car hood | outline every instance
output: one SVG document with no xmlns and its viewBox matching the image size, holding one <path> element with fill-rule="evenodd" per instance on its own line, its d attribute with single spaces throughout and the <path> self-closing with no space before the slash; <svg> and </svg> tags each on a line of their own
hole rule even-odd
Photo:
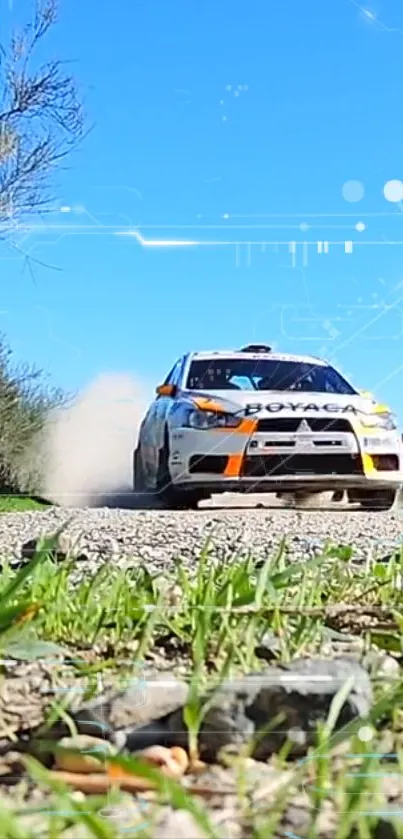
<svg viewBox="0 0 403 839">
<path fill-rule="evenodd" d="M 240 412 L 265 417 L 276 415 L 310 417 L 321 415 L 350 415 L 371 414 L 378 408 L 378 403 L 373 398 L 366 398 L 358 394 L 350 395 L 341 395 L 317 393 L 297 393 L 288 391 L 244 391 L 213 390 L 209 391 L 187 391 L 183 395 L 200 406 L 208 409 L 209 401 L 213 410 L 218 408 L 229 413 L 236 413 Z M 383 406 L 386 412 L 387 407 Z"/>
</svg>

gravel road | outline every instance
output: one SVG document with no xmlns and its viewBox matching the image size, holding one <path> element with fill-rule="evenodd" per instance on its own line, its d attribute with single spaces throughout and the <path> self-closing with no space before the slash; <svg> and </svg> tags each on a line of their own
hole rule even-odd
<svg viewBox="0 0 403 839">
<path fill-rule="evenodd" d="M 19 557 L 23 543 L 42 534 L 50 534 L 62 525 L 67 525 L 60 544 L 63 550 L 68 547 L 87 556 L 88 570 L 93 570 L 102 558 L 113 557 L 119 563 L 132 565 L 144 559 L 152 569 L 167 571 L 175 557 L 181 556 L 187 563 L 192 564 L 209 536 L 216 558 L 229 560 L 235 552 L 246 554 L 249 550 L 259 559 L 277 548 L 283 536 L 287 536 L 290 559 L 313 556 L 328 539 L 333 543 L 354 545 L 358 559 L 384 555 L 401 543 L 403 530 L 403 510 L 398 509 L 388 513 L 367 513 L 359 511 L 333 510 L 301 510 L 243 507 L 239 505 L 222 508 L 212 506 L 194 511 L 128 510 L 101 508 L 66 509 L 51 507 L 43 511 L 3 514 L 0 518 L 0 555 L 11 559 Z"/>
</svg>

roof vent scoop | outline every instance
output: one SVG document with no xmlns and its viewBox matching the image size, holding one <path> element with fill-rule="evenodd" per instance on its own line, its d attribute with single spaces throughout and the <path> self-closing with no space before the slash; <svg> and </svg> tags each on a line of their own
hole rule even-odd
<svg viewBox="0 0 403 839">
<path fill-rule="evenodd" d="M 251 353 L 269 353 L 273 350 L 270 346 L 263 344 L 251 344 L 241 348 L 240 352 Z"/>
</svg>

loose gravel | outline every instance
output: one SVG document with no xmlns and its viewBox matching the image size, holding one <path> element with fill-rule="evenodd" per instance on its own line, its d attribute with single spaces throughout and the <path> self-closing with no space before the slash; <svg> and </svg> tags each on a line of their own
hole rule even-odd
<svg viewBox="0 0 403 839">
<path fill-rule="evenodd" d="M 358 561 L 383 556 L 403 543 L 403 511 L 399 509 L 389 513 L 367 513 L 359 511 L 347 511 L 267 509 L 235 508 L 220 509 L 208 508 L 191 511 L 88 509 L 66 509 L 51 507 L 45 510 L 4 514 L 0 517 L 0 556 L 15 562 L 20 557 L 22 545 L 31 539 L 54 532 L 64 524 L 65 528 L 61 538 L 61 548 L 88 557 L 80 562 L 81 570 L 90 573 L 105 559 L 114 558 L 119 566 L 130 566 L 144 560 L 151 570 L 169 572 L 175 558 L 180 557 L 191 567 L 209 537 L 213 556 L 222 561 L 234 561 L 234 554 L 244 555 L 250 552 L 258 559 L 263 558 L 278 548 L 284 536 L 287 540 L 289 560 L 293 561 L 314 556 L 327 543 L 351 545 Z"/>
</svg>

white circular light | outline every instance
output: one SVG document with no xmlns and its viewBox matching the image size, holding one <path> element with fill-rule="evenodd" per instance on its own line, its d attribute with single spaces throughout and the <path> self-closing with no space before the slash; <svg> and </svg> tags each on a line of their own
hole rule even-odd
<svg viewBox="0 0 403 839">
<path fill-rule="evenodd" d="M 387 201 L 391 203 L 398 203 L 403 201 L 403 180 L 394 179 L 385 183 L 383 190 L 384 196 Z"/>
<path fill-rule="evenodd" d="M 364 186 L 360 181 L 356 180 L 349 180 L 344 183 L 342 187 L 342 195 L 345 200 L 350 203 L 354 203 L 358 202 L 362 200 L 365 194 L 365 190 Z"/>
<path fill-rule="evenodd" d="M 373 738 L 374 734 L 374 730 L 371 726 L 367 725 L 368 726 L 363 726 L 359 729 L 358 734 L 358 738 L 363 742 L 370 742 Z"/>
<path fill-rule="evenodd" d="M 366 225 L 362 222 L 358 222 L 355 226 L 356 231 L 360 232 L 364 232 L 366 229 Z"/>
</svg>

